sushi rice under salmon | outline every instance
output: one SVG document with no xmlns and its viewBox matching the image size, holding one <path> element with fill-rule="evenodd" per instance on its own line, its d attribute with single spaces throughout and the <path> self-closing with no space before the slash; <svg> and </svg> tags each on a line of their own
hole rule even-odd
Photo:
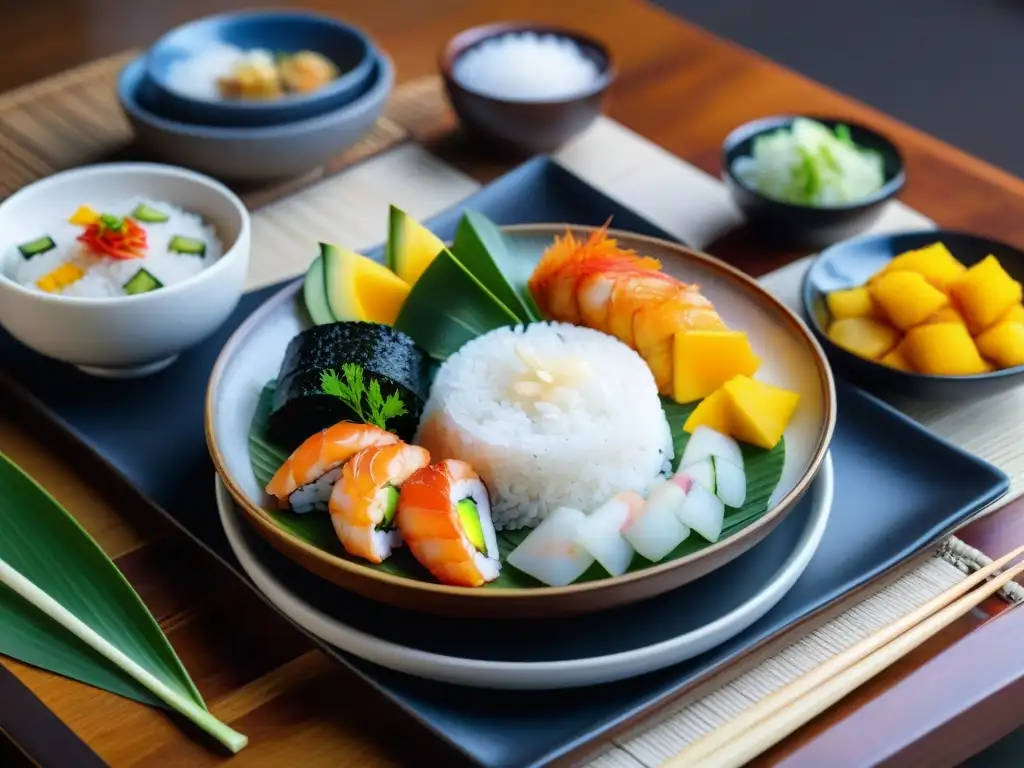
<svg viewBox="0 0 1024 768">
<path fill-rule="evenodd" d="M 497 578 L 501 568 L 496 534 L 491 518 L 489 497 L 485 485 L 471 466 L 463 461 L 449 459 L 417 471 L 402 487 L 398 503 L 398 527 L 405 542 L 416 559 L 442 583 L 455 586 L 478 587 Z"/>
</svg>

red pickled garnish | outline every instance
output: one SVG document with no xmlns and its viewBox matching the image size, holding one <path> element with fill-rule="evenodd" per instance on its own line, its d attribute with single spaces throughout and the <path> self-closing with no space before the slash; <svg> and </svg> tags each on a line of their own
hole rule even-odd
<svg viewBox="0 0 1024 768">
<path fill-rule="evenodd" d="M 85 232 L 77 238 L 98 253 L 122 260 L 126 260 L 144 257 L 147 246 L 146 232 L 128 217 L 122 219 L 105 214 L 94 223 L 87 226 Z"/>
</svg>

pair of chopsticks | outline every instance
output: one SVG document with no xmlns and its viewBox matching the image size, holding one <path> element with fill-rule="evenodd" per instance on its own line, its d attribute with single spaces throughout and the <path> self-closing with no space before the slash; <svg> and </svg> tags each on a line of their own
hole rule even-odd
<svg viewBox="0 0 1024 768">
<path fill-rule="evenodd" d="M 778 743 L 863 684 L 974 608 L 1024 571 L 1023 562 L 999 574 L 977 589 L 970 591 L 1024 553 L 1024 547 L 1020 547 L 976 572 L 909 614 L 890 624 L 765 698 L 726 724 L 690 744 L 665 763 L 662 768 L 688 768 L 692 766 L 713 766 L 717 768 L 738 768 Z"/>
</svg>

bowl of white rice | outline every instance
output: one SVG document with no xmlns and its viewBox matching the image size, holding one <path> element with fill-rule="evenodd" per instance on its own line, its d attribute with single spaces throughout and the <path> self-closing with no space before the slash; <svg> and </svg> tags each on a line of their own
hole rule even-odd
<svg viewBox="0 0 1024 768">
<path fill-rule="evenodd" d="M 467 29 L 451 39 L 442 52 L 440 66 L 448 98 L 462 125 L 468 134 L 504 148 L 526 154 L 551 152 L 586 129 L 604 111 L 606 95 L 616 75 L 610 52 L 601 42 L 575 31 L 551 26 L 520 23 L 501 23 Z"/>
<path fill-rule="evenodd" d="M 65 171 L 29 185 L 0 204 L 0 325 L 20 342 L 46 356 L 70 363 L 91 374 L 110 377 L 131 377 L 155 373 L 171 365 L 180 354 L 217 330 L 239 303 L 243 291 L 250 253 L 250 218 L 244 203 L 227 187 L 201 174 L 175 167 L 143 163 L 111 163 Z"/>
</svg>

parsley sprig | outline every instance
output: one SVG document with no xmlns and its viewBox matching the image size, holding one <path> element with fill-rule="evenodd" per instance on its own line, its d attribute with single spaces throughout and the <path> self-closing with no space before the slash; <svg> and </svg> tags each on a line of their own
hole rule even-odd
<svg viewBox="0 0 1024 768">
<path fill-rule="evenodd" d="M 387 420 L 399 417 L 408 413 L 400 396 L 396 391 L 384 399 L 379 381 L 371 378 L 368 387 L 365 383 L 363 368 L 357 364 L 347 363 L 342 366 L 341 378 L 332 368 L 321 373 L 321 388 L 324 393 L 339 398 L 354 411 L 363 422 L 387 430 Z"/>
</svg>

